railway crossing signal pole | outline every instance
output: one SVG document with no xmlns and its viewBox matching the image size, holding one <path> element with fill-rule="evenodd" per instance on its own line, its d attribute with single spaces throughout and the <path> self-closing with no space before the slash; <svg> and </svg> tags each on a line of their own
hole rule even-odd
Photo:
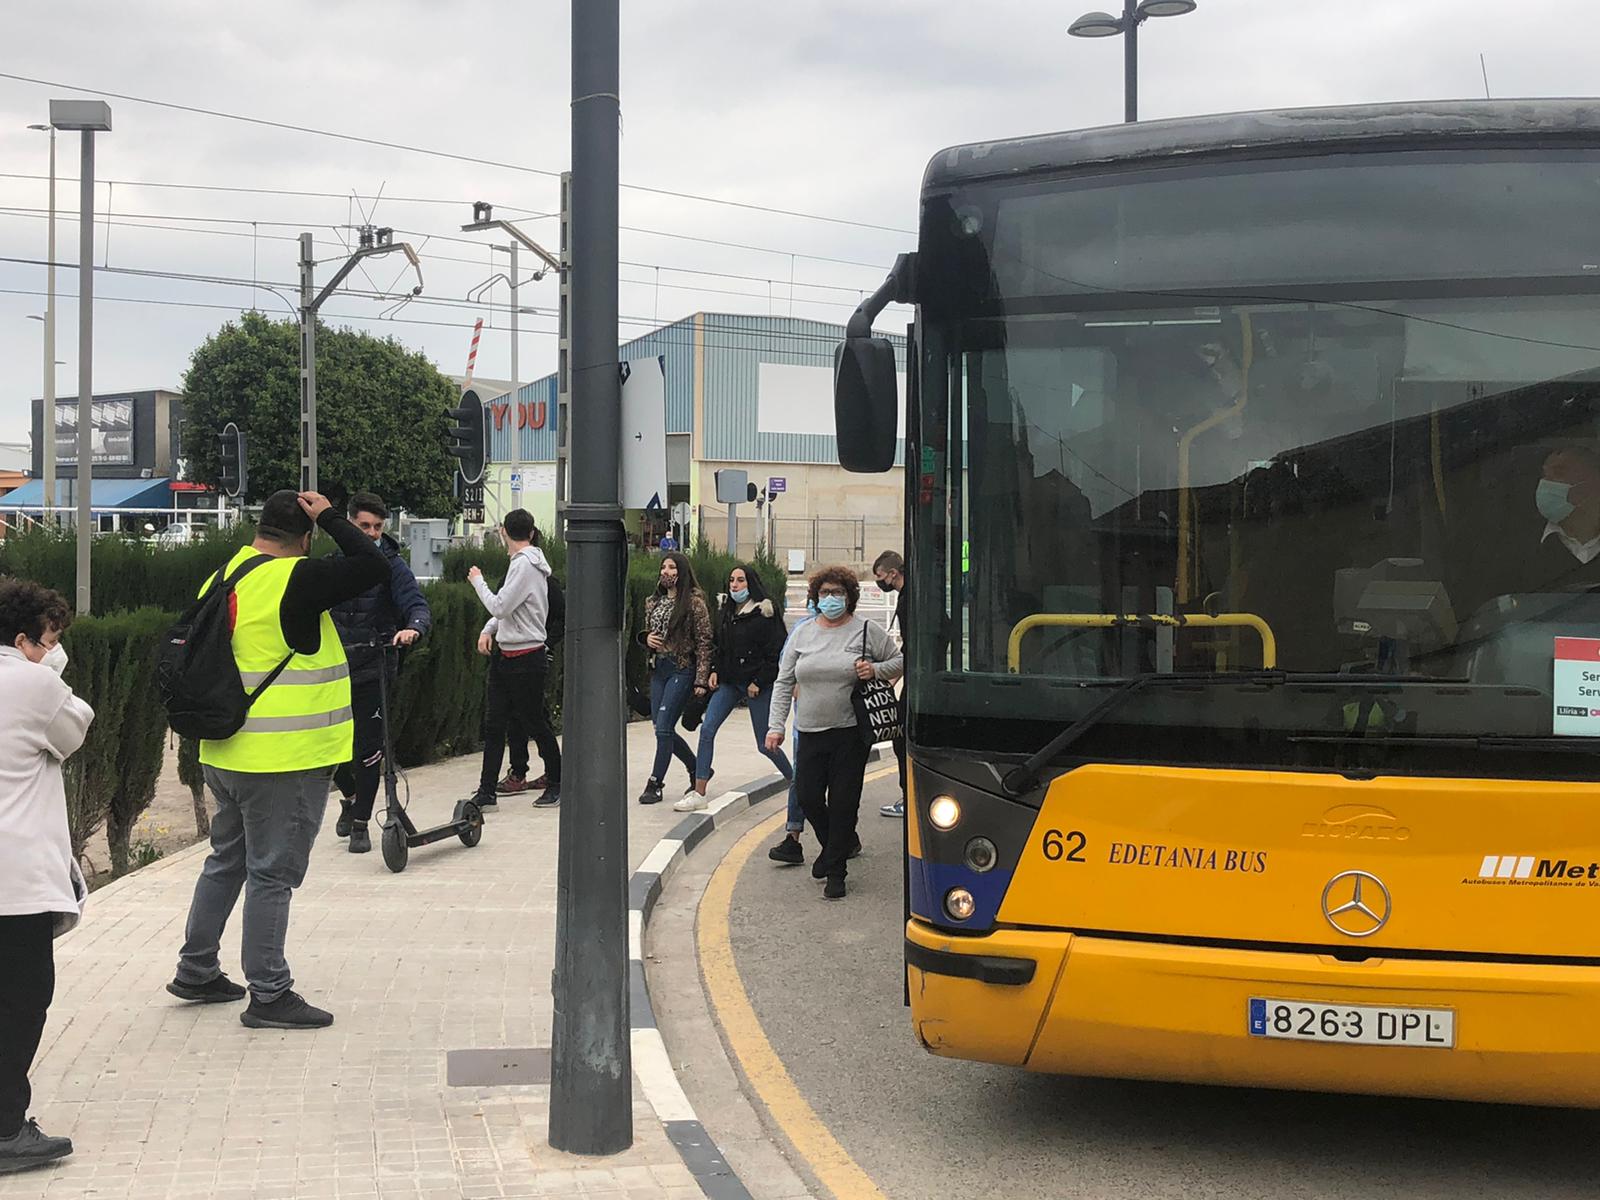
<svg viewBox="0 0 1600 1200">
<path fill-rule="evenodd" d="M 570 569 L 565 690 L 565 756 L 580 767 L 566 778 L 560 814 L 550 1142 L 558 1150 L 591 1155 L 618 1153 L 632 1143 L 632 1076 L 628 1013 L 627 855 L 622 623 L 626 552 L 620 497 L 621 385 L 618 368 L 618 278 L 619 0 L 572 0 L 572 114 L 570 376 L 572 394 L 571 473 L 566 525 Z"/>
</svg>

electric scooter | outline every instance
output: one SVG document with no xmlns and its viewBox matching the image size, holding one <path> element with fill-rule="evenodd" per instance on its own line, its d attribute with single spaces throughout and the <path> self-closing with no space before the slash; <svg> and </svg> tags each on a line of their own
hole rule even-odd
<svg viewBox="0 0 1600 1200">
<path fill-rule="evenodd" d="M 399 802 L 396 770 L 389 717 L 387 690 L 389 671 L 388 664 L 393 645 L 387 642 L 374 642 L 383 650 L 383 661 L 380 673 L 380 703 L 384 732 L 384 780 L 386 807 L 381 842 L 382 858 L 391 872 L 398 873 L 407 867 L 410 848 L 425 846 L 455 836 L 467 847 L 475 847 L 481 839 L 484 821 L 480 807 L 471 800 L 457 801 L 451 821 L 431 829 L 418 830 L 410 818 L 405 806 Z"/>
</svg>

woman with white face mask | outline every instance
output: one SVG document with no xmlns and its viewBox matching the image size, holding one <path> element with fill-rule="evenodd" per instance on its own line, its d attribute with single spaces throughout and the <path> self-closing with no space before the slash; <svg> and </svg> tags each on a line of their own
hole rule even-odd
<svg viewBox="0 0 1600 1200">
<path fill-rule="evenodd" d="M 811 578 L 808 598 L 817 606 L 818 616 L 797 629 L 784 648 L 772 697 L 765 748 L 770 752 L 780 749 L 796 687 L 804 692 L 804 708 L 795 716 L 799 734 L 794 773 L 799 802 L 822 847 L 811 871 L 814 878 L 825 881 L 824 898 L 836 900 L 846 897 L 846 861 L 858 850 L 857 820 L 870 747 L 858 726 L 852 695 L 859 681 L 899 679 L 903 665 L 902 652 L 884 628 L 855 614 L 861 588 L 853 572 L 841 567 L 828 567 Z"/>
<path fill-rule="evenodd" d="M 61 678 L 68 659 L 59 638 L 72 619 L 63 596 L 28 580 L 0 580 L 0 965 L 0 1174 L 64 1158 L 73 1151 L 70 1139 L 45 1135 L 27 1115 L 31 1095 L 28 1076 L 54 992 L 53 939 L 77 924 L 87 889 L 71 849 L 61 763 L 82 745 L 94 714 Z"/>
</svg>

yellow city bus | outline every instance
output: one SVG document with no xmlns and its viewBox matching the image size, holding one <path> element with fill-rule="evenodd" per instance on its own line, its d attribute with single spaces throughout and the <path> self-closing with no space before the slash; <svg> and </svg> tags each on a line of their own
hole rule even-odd
<svg viewBox="0 0 1600 1200">
<path fill-rule="evenodd" d="M 898 452 L 894 350 L 870 326 L 890 300 L 915 304 L 904 445 L 910 588 L 908 720 L 912 762 L 905 953 L 912 1027 L 930 1052 L 1047 1072 L 1563 1105 L 1600 1106 L 1600 101 L 1423 104 L 1243 114 L 1157 122 L 952 148 L 933 158 L 923 184 L 918 248 L 857 313 L 835 362 L 840 461 L 852 470 L 887 470 Z"/>
</svg>

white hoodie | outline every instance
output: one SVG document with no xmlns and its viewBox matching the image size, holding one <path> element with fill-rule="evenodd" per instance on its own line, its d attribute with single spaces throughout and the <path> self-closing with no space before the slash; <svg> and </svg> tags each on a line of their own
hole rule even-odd
<svg viewBox="0 0 1600 1200">
<path fill-rule="evenodd" d="M 506 578 L 498 595 L 491 590 L 481 575 L 473 579 L 473 586 L 490 617 L 482 632 L 491 635 L 503 651 L 525 651 L 545 644 L 547 635 L 546 624 L 548 619 L 550 566 L 541 550 L 530 545 L 517 552 L 510 561 Z"/>
<path fill-rule="evenodd" d="M 0 915 L 55 914 L 57 936 L 78 923 L 87 889 L 70 844 L 61 762 L 81 746 L 95 713 L 50 667 L 32 662 L 13 646 L 0 646 Z"/>
</svg>

